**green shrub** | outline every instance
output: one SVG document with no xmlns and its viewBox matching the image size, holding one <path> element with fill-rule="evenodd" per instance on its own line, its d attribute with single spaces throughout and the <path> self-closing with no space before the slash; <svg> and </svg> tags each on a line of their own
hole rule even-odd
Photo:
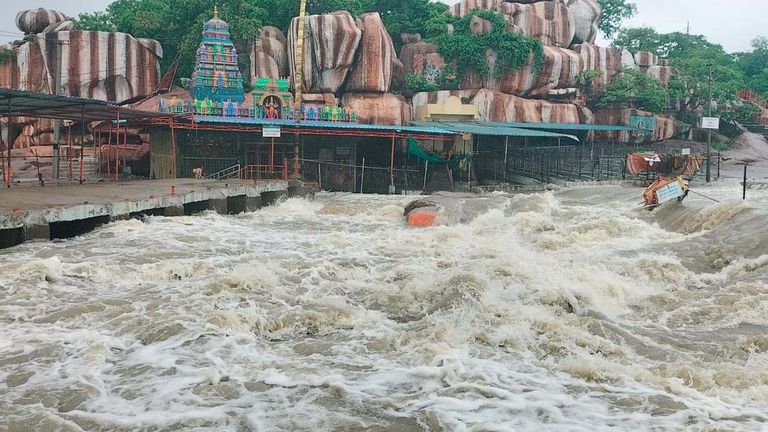
<svg viewBox="0 0 768 432">
<path fill-rule="evenodd" d="M 506 30 L 507 24 L 503 17 L 497 13 L 492 11 L 475 9 L 471 13 L 455 22 L 453 33 L 440 35 L 432 40 L 439 46 L 439 51 L 446 61 L 456 65 L 456 76 L 460 77 L 469 71 L 473 71 L 483 77 L 488 77 L 490 72 L 486 55 L 487 50 L 492 49 L 497 55 L 496 67 L 494 75 L 499 78 L 522 68 L 533 58 L 534 62 L 534 72 L 539 72 L 543 64 L 543 46 L 539 40 L 515 33 Z M 492 23 L 493 29 L 490 33 L 482 35 L 473 34 L 470 27 L 471 21 L 474 16 L 488 20 Z"/>
</svg>

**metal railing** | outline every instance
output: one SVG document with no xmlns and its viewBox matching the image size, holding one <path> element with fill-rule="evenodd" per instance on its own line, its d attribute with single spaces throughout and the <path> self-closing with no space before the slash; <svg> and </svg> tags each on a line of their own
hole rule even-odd
<svg viewBox="0 0 768 432">
<path fill-rule="evenodd" d="M 235 178 L 240 176 L 241 166 L 239 163 L 230 167 L 224 169 L 212 174 L 204 177 L 207 179 L 220 180 L 226 179 Z"/>
<path fill-rule="evenodd" d="M 239 172 L 239 178 L 247 180 L 288 180 L 289 172 L 289 167 L 288 160 L 285 158 L 282 165 L 262 165 L 250 164 L 243 168 Z"/>
</svg>

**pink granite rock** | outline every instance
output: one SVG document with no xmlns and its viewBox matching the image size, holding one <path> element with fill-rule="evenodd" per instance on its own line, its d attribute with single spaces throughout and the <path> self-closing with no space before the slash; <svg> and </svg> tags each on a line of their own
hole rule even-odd
<svg viewBox="0 0 768 432">
<path fill-rule="evenodd" d="M 382 94 L 376 93 L 346 93 L 342 99 L 342 106 L 350 109 L 356 114 L 358 122 L 366 124 L 385 125 L 403 125 L 408 123 L 412 118 L 411 107 L 403 97 L 387 93 Z"/>
<path fill-rule="evenodd" d="M 634 54 L 634 57 L 636 65 L 642 67 L 647 67 L 654 66 L 658 65 L 658 57 L 650 52 L 639 52 Z"/>
<path fill-rule="evenodd" d="M 519 96 L 534 96 L 539 97 L 549 95 L 551 90 L 569 88 L 574 88 L 577 75 L 583 71 L 583 63 L 580 55 L 573 51 L 561 48 L 544 46 L 544 61 L 540 71 L 534 71 L 534 59 L 531 55 L 529 62 L 519 70 L 500 78 L 496 78 L 495 69 L 496 55 L 491 51 L 487 56 L 490 72 L 488 78 L 482 79 L 472 72 L 466 74 L 463 78 L 461 88 L 466 89 L 478 89 L 485 88 Z"/>
<path fill-rule="evenodd" d="M 601 47 L 593 44 L 581 44 L 572 46 L 571 49 L 578 53 L 581 57 L 584 71 L 588 71 L 593 70 L 601 72 L 601 76 L 597 78 L 595 83 L 598 88 L 604 87 L 621 70 L 623 58 L 622 49 Z"/>
<path fill-rule="evenodd" d="M 503 0 L 462 0 L 450 8 L 451 13 L 456 16 L 461 17 L 465 16 L 475 9 L 496 10 L 497 7 L 505 1 Z"/>
<path fill-rule="evenodd" d="M 470 21 L 470 31 L 474 34 L 479 35 L 483 35 L 488 34 L 493 32 L 494 28 L 493 24 L 489 21 L 485 19 L 481 18 L 477 16 L 473 16 Z"/>
<path fill-rule="evenodd" d="M 249 48 L 251 73 L 252 77 L 259 78 L 271 78 L 276 79 L 288 77 L 288 62 L 286 44 L 286 38 L 279 29 L 272 27 L 263 28 L 260 36 Z"/>
<path fill-rule="evenodd" d="M 483 120 L 509 122 L 529 122 L 572 123 L 576 124 L 589 122 L 593 120 L 591 112 L 585 107 L 574 104 L 562 103 L 551 103 L 546 101 L 526 99 L 496 91 L 483 89 L 476 94 L 472 102 L 478 109 L 479 115 Z"/>
<path fill-rule="evenodd" d="M 123 33 L 90 32 L 82 31 L 64 31 L 53 33 L 42 33 L 17 47 L 7 45 L 6 49 L 14 49 L 15 56 L 0 65 L 0 87 L 53 94 L 55 90 L 55 78 L 58 66 L 58 41 L 67 42 L 61 45 L 62 59 L 62 90 L 65 95 L 121 102 L 138 97 L 151 95 L 155 91 L 160 75 L 159 60 L 162 56 L 162 47 L 155 41 L 135 38 Z M 52 126 L 49 121 L 20 118 L 14 118 L 14 127 L 26 124 L 22 134 L 14 140 L 14 146 L 22 148 L 32 145 L 50 145 Z"/>
<path fill-rule="evenodd" d="M 400 59 L 402 61 L 405 72 L 406 75 L 415 74 L 422 74 L 427 60 L 427 57 L 431 55 L 435 55 L 439 56 L 438 51 L 438 46 L 432 43 L 420 42 L 406 44 L 402 47 Z M 440 68 L 446 63 L 440 57 Z"/>
<path fill-rule="evenodd" d="M 54 24 L 60 23 L 69 20 L 63 13 L 49 9 L 38 8 L 38 9 L 23 10 L 16 15 L 16 24 L 19 30 L 20 30 L 26 34 L 34 34 L 43 32 L 46 28 Z"/>
<path fill-rule="evenodd" d="M 653 118 L 656 124 L 652 133 L 647 135 L 643 135 L 632 132 L 600 132 L 596 134 L 596 139 L 611 142 L 634 143 L 651 142 L 665 140 L 684 135 L 690 131 L 691 127 L 690 125 L 680 122 L 671 117 L 657 115 L 647 112 L 634 109 L 609 109 L 599 111 L 595 113 L 595 119 L 597 123 L 604 124 L 630 126 L 632 117 L 637 116 Z"/>
<path fill-rule="evenodd" d="M 392 63 L 392 81 L 391 86 L 392 90 L 399 90 L 403 88 L 405 84 L 405 71 L 403 63 L 397 58 L 393 58 Z"/>
<path fill-rule="evenodd" d="M 352 67 L 362 34 L 356 23 L 355 19 L 347 12 L 336 12 L 329 14 L 307 16 L 306 21 L 306 27 L 304 45 L 303 86 L 305 91 L 322 93 L 326 92 L 337 93 L 346 80 L 350 69 Z M 298 32 L 298 18 L 294 18 L 291 23 L 288 40 L 290 73 L 295 76 L 295 43 Z"/>
<path fill-rule="evenodd" d="M 357 23 L 362 32 L 362 37 L 354 65 L 350 72 L 347 84 L 347 91 L 354 92 L 376 92 L 385 93 L 390 91 L 392 80 L 392 71 L 393 61 L 397 59 L 393 42 L 381 19 L 378 12 L 363 14 L 358 18 Z"/>
<path fill-rule="evenodd" d="M 551 1 L 545 1 L 527 4 L 503 2 L 498 6 L 497 11 L 505 16 L 509 24 L 509 29 L 527 36 L 540 39 L 546 45 L 561 47 L 568 47 L 574 39 L 576 27 L 574 16 L 564 4 Z"/>
<path fill-rule="evenodd" d="M 598 26 L 600 17 L 602 13 L 603 9 L 602 5 L 595 0 L 568 0 L 566 4 L 574 18 L 575 28 L 574 40 L 571 42 L 575 44 L 586 43 L 594 43 L 599 31 Z"/>
<path fill-rule="evenodd" d="M 5 87 L 23 90 L 54 93 L 54 79 L 58 65 L 57 56 L 57 43 L 61 40 L 63 93 L 68 96 L 86 97 L 119 102 L 139 96 L 150 95 L 155 90 L 159 77 L 159 60 L 162 56 L 162 49 L 156 41 L 136 39 L 124 33 L 116 33 L 77 31 L 66 31 L 56 33 L 40 34 L 34 39 L 15 48 L 15 58 L 0 66 L 0 81 Z"/>
</svg>

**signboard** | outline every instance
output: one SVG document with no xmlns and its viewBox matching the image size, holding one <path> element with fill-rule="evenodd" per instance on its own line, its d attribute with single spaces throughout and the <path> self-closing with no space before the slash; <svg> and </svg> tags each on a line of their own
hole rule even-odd
<svg viewBox="0 0 768 432">
<path fill-rule="evenodd" d="M 336 147 L 336 154 L 340 156 L 349 156 L 351 153 L 351 148 L 348 146 L 340 146 Z"/>
<path fill-rule="evenodd" d="M 280 126 L 264 126 L 262 131 L 263 133 L 262 137 L 269 138 L 280 138 L 281 136 L 281 130 Z"/>
<path fill-rule="evenodd" d="M 720 128 L 720 118 L 716 117 L 702 117 L 702 123 L 701 121 L 702 127 L 701 125 L 702 129 L 712 129 L 716 130 Z"/>
<path fill-rule="evenodd" d="M 684 155 L 690 155 L 691 153 L 691 149 L 689 148 L 684 148 L 681 150 L 681 154 Z"/>
<path fill-rule="evenodd" d="M 630 118 L 630 127 L 634 128 L 636 134 L 641 135 L 651 135 L 655 131 L 657 123 L 656 122 L 656 118 L 652 116 L 646 116 L 632 115 Z"/>
<path fill-rule="evenodd" d="M 676 199 L 683 196 L 684 192 L 681 185 L 679 181 L 674 182 L 670 183 L 656 191 L 658 202 L 660 204 Z"/>
</svg>

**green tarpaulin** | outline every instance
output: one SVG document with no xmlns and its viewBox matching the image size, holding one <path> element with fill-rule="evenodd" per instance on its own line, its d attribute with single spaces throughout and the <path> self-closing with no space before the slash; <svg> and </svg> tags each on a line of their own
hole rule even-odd
<svg viewBox="0 0 768 432">
<path fill-rule="evenodd" d="M 420 145 L 419 141 L 412 137 L 407 139 L 408 145 L 408 153 L 432 164 L 444 165 L 448 165 L 448 168 L 465 170 L 471 159 L 471 155 L 454 156 L 449 159 L 430 151 L 426 150 Z"/>
</svg>

